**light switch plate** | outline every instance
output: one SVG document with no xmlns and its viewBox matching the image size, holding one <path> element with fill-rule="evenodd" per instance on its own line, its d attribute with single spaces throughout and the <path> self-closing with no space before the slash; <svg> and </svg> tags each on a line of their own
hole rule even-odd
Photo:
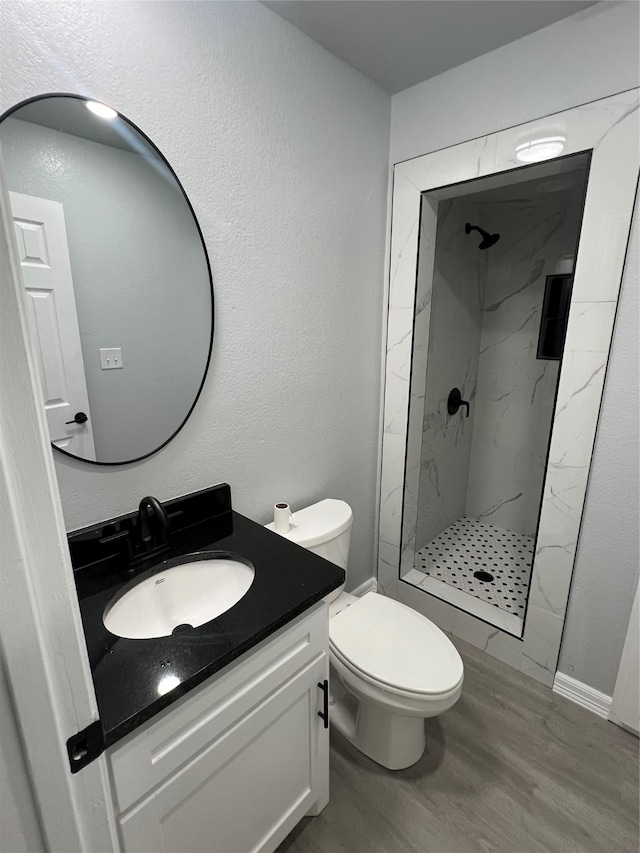
<svg viewBox="0 0 640 853">
<path fill-rule="evenodd" d="M 122 353 L 121 348 L 100 348 L 100 354 L 101 368 L 104 370 L 115 369 L 119 369 L 123 367 L 122 358 Z"/>
</svg>

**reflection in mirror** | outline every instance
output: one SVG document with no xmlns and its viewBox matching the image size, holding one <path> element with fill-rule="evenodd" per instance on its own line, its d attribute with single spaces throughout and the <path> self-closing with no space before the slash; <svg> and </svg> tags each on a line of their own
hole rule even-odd
<svg viewBox="0 0 640 853">
<path fill-rule="evenodd" d="M 201 390 L 210 356 L 213 330 L 213 300 L 209 265 L 200 230 L 190 205 L 170 166 L 151 142 L 123 116 L 86 109 L 91 102 L 77 96 L 45 96 L 26 103 L 7 113 L 0 123 L 0 138 L 25 289 L 30 332 L 39 369 L 50 436 L 54 447 L 80 459 L 103 464 L 119 464 L 146 457 L 167 443 L 184 424 Z"/>
<path fill-rule="evenodd" d="M 573 262 L 576 257 L 590 156 L 583 154 L 440 190 L 433 277 L 418 273 L 403 522 L 402 579 L 516 636 L 522 635 L 570 298 Z"/>
</svg>

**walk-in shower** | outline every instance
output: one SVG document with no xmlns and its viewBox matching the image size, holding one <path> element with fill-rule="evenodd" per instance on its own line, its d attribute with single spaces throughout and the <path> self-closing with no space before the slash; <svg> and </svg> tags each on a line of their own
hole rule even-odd
<svg viewBox="0 0 640 853">
<path fill-rule="evenodd" d="M 549 165 L 547 174 L 539 165 L 527 180 L 527 170 L 518 169 L 518 182 L 502 175 L 468 184 L 453 197 L 439 201 L 434 268 L 428 326 L 418 320 L 425 302 L 416 301 L 409 438 L 419 469 L 405 479 L 401 579 L 514 634 L 521 635 L 526 608 L 571 291 L 573 260 L 576 254 L 588 171 L 588 156 L 576 155 Z M 476 230 L 483 240 L 468 238 Z"/>
</svg>

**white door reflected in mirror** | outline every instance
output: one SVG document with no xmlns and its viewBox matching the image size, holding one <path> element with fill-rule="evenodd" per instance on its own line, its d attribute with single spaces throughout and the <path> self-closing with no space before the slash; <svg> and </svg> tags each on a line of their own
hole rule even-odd
<svg viewBox="0 0 640 853">
<path fill-rule="evenodd" d="M 10 191 L 10 202 L 25 291 L 30 338 L 38 369 L 50 438 L 54 446 L 85 459 L 96 461 L 91 419 L 65 225 L 63 207 L 57 202 Z M 86 420 L 76 417 L 80 413 L 86 414 Z"/>
</svg>

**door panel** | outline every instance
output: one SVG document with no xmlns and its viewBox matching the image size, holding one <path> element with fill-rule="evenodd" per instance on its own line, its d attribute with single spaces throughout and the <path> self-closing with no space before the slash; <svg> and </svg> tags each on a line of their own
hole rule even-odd
<svg viewBox="0 0 640 853">
<path fill-rule="evenodd" d="M 94 444 L 68 246 L 62 205 L 57 202 L 17 193 L 9 192 L 14 228 L 25 288 L 30 336 L 39 371 L 44 405 L 52 443 L 59 448 L 95 461 Z M 88 419 L 82 424 L 70 423 L 77 412 L 84 412 Z"/>
</svg>

